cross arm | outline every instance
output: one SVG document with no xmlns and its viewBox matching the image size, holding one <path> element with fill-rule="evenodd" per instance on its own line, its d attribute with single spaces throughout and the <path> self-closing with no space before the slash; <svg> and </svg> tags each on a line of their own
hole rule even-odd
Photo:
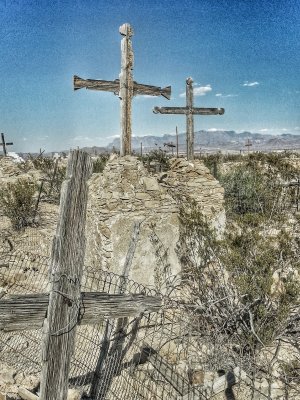
<svg viewBox="0 0 300 400">
<path fill-rule="evenodd" d="M 149 312 L 158 311 L 161 306 L 161 298 L 157 296 L 147 296 L 139 294 L 132 294 L 128 295 L 118 294 L 109 294 L 101 292 L 82 292 L 80 300 L 73 301 L 66 298 L 66 307 L 74 306 L 78 307 L 79 312 L 78 323 L 83 325 L 92 324 L 97 324 L 101 318 L 117 318 L 132 317 L 138 315 L 143 312 Z M 47 311 L 49 299 L 49 294 L 44 293 L 38 294 L 14 295 L 9 298 L 4 300 L 0 300 L 0 330 L 9 331 L 39 329 L 42 327 Z"/>
<path fill-rule="evenodd" d="M 85 88 L 90 90 L 107 91 L 112 92 L 118 94 L 119 92 L 120 85 L 119 80 L 109 81 L 102 80 L 88 79 L 84 79 L 74 75 L 73 80 L 74 90 L 78 90 L 82 88 Z"/>
<path fill-rule="evenodd" d="M 198 115 L 223 115 L 225 111 L 224 108 L 193 108 L 192 111 L 193 114 Z"/>
<path fill-rule="evenodd" d="M 186 107 L 155 107 L 152 111 L 156 114 L 160 113 L 161 114 L 185 114 L 204 115 L 223 115 L 225 111 L 224 108 L 194 108 L 190 109 Z"/>
<path fill-rule="evenodd" d="M 74 75 L 73 80 L 74 90 L 78 90 L 84 88 L 91 90 L 106 91 L 112 92 L 118 94 L 120 90 L 120 83 L 119 79 L 112 81 L 101 80 L 89 79 L 84 79 Z M 171 92 L 171 86 L 163 88 L 155 86 L 149 85 L 140 84 L 136 82 L 133 82 L 133 91 L 134 95 L 141 95 L 162 96 L 170 100 Z"/>
<path fill-rule="evenodd" d="M 156 114 L 160 113 L 161 114 L 188 114 L 188 108 L 184 107 L 155 107 L 153 110 L 154 113 Z"/>
<path fill-rule="evenodd" d="M 134 95 L 139 95 L 162 96 L 169 100 L 170 100 L 171 94 L 171 86 L 168 86 L 163 88 L 155 86 L 149 85 L 140 84 L 136 82 L 133 82 L 133 85 Z"/>
</svg>

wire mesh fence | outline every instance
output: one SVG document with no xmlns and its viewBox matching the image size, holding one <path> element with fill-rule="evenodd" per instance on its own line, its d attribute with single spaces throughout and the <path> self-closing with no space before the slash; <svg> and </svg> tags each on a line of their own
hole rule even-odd
<svg viewBox="0 0 300 400">
<path fill-rule="evenodd" d="M 250 175 L 248 169 L 239 171 L 225 183 L 227 204 L 240 218 L 231 220 L 231 236 L 220 252 L 204 229 L 202 219 L 194 227 L 192 219 L 180 231 L 186 235 L 182 245 L 183 274 L 179 287 L 164 296 L 151 289 L 111 272 L 85 266 L 81 291 L 132 294 L 160 295 L 164 301 L 159 312 L 142 313 L 138 317 L 113 319 L 99 318 L 97 325 L 77 325 L 75 350 L 72 359 L 69 386 L 79 390 L 82 399 L 183 399 L 187 400 L 206 399 L 275 400 L 300 400 L 300 355 L 299 351 L 300 305 L 297 293 L 299 286 L 299 227 L 297 217 L 299 195 L 298 186 L 272 185 L 254 169 Z M 0 299 L 13 294 L 49 292 L 49 276 L 50 254 L 49 231 L 45 235 L 34 228 L 28 228 L 20 234 L 2 230 L 0 234 Z M 41 368 L 42 329 L 14 332 L 0 331 L 0 360 L 25 373 L 39 376 Z M 274 223 L 270 223 L 275 214 L 279 217 Z M 285 224 L 287 232 L 279 230 Z M 253 227 L 259 227 L 254 236 Z M 286 215 L 293 223 L 287 223 Z"/>
<path fill-rule="evenodd" d="M 284 378 L 265 365 L 266 370 L 262 371 L 262 363 L 257 360 L 257 368 L 253 365 L 253 360 L 241 353 L 232 358 L 232 342 L 229 337 L 227 343 L 223 332 L 215 336 L 207 325 L 204 330 L 199 327 L 200 320 L 196 309 L 189 304 L 165 297 L 160 312 L 140 314 L 137 318 L 110 320 L 104 317 L 95 325 L 78 325 L 76 335 L 76 345 L 72 360 L 69 384 L 80 391 L 83 399 L 195 399 L 223 398 L 225 389 L 228 385 L 222 376 L 228 378 L 228 372 L 232 371 L 234 384 L 243 381 L 241 386 L 235 385 L 235 397 L 243 399 L 299 399 L 298 378 L 289 374 Z M 49 258 L 34 253 L 18 251 L 16 252 L 2 252 L 0 258 L 1 298 L 13 294 L 45 292 L 49 290 Z M 27 374 L 39 375 L 41 368 L 41 353 L 42 329 L 16 332 L 0 331 L 0 361 L 7 362 L 14 368 Z M 110 272 L 96 270 L 86 266 L 82 283 L 82 291 L 101 291 L 112 294 L 119 293 L 121 283 L 124 291 L 123 278 Z M 140 293 L 148 295 L 158 294 L 154 291 L 127 278 L 124 293 Z M 266 360 L 277 358 L 272 348 L 266 350 Z M 274 390 L 274 382 L 281 382 L 280 387 Z M 275 391 L 280 389 L 279 397 L 274 396 Z M 220 378 L 216 373 L 218 365 Z M 224 315 L 224 322 L 229 317 Z"/>
</svg>

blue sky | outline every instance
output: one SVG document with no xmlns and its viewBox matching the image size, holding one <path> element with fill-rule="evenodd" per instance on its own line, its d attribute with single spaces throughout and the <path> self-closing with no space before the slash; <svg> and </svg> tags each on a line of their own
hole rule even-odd
<svg viewBox="0 0 300 400">
<path fill-rule="evenodd" d="M 73 92 L 72 79 L 74 74 L 87 78 L 111 80 L 118 78 L 120 71 L 120 35 L 117 28 L 127 21 L 134 27 L 133 46 L 135 57 L 134 80 L 141 83 L 162 86 L 172 85 L 172 100 L 137 96 L 133 102 L 133 132 L 135 136 L 174 133 L 177 124 L 180 133 L 185 131 L 185 120 L 184 116 L 156 115 L 152 113 L 153 106 L 184 106 L 185 78 L 192 76 L 195 83 L 195 106 L 226 108 L 223 116 L 195 116 L 195 130 L 211 130 L 220 129 L 255 132 L 300 134 L 300 81 L 299 77 L 300 63 L 300 2 L 296 0 L 172 0 L 125 1 L 113 0 L 0 0 L 0 130 L 6 134 L 7 140 L 14 141 L 14 151 L 37 151 L 42 148 L 48 151 L 95 145 L 106 145 L 120 133 L 119 98 L 110 93 L 81 90 Z"/>
</svg>

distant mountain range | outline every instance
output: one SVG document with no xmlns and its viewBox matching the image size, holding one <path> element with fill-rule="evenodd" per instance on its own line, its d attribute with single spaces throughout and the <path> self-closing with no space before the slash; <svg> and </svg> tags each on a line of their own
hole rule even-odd
<svg viewBox="0 0 300 400">
<path fill-rule="evenodd" d="M 300 150 L 300 135 L 293 135 L 289 133 L 278 135 L 273 135 L 261 133 L 255 133 L 247 132 L 237 133 L 234 131 L 228 131 L 220 130 L 211 132 L 202 130 L 195 132 L 195 152 L 215 152 L 219 151 L 226 152 L 232 152 L 249 151 L 262 151 L 285 150 Z M 176 135 L 167 135 L 160 136 L 137 136 L 132 138 L 132 149 L 139 155 L 142 143 L 144 153 L 154 149 L 160 148 L 171 153 L 172 147 L 166 144 L 174 144 L 173 151 L 176 152 Z M 116 138 L 109 144 L 105 147 L 94 146 L 81 148 L 93 156 L 101 153 L 112 151 L 114 149 L 119 150 L 120 146 L 120 139 Z M 186 134 L 181 132 L 178 136 L 179 148 L 179 153 L 185 153 L 186 149 Z M 26 160 L 28 153 L 17 153 Z M 43 155 L 49 156 L 54 155 L 55 152 L 47 152 Z M 65 153 L 67 154 L 69 150 L 58 151 L 59 154 Z M 35 157 L 39 153 L 30 153 Z"/>
<path fill-rule="evenodd" d="M 283 149 L 292 150 L 300 149 L 300 135 L 293 135 L 288 133 L 279 135 L 272 135 L 268 134 L 247 132 L 237 133 L 234 131 L 202 131 L 195 132 L 195 151 L 233 151 L 248 150 L 252 151 L 285 150 Z M 132 148 L 136 151 L 140 151 L 142 142 L 143 151 L 148 151 L 157 148 L 168 149 L 167 143 L 176 145 L 176 135 L 164 135 L 162 136 L 144 136 L 132 138 Z M 178 135 L 179 151 L 185 151 L 186 145 L 186 133 L 181 133 Z M 121 141 L 117 138 L 106 147 L 110 150 L 114 147 L 115 149 L 119 149 Z"/>
</svg>

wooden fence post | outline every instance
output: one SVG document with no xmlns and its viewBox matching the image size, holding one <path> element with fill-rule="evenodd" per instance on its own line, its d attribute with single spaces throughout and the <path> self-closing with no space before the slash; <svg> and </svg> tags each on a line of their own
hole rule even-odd
<svg viewBox="0 0 300 400">
<path fill-rule="evenodd" d="M 128 323 L 128 317 L 123 318 L 118 318 L 114 326 L 113 322 L 108 320 L 106 324 L 105 332 L 103 338 L 102 345 L 96 367 L 93 379 L 91 383 L 90 396 L 91 399 L 96 400 L 104 399 L 108 392 L 114 377 L 119 374 L 122 360 L 126 353 L 123 349 L 126 336 L 126 327 Z M 127 281 L 134 256 L 139 236 L 141 222 L 137 221 L 134 224 L 133 231 L 130 243 L 123 268 L 119 290 L 120 295 L 126 292 Z M 111 344 L 109 342 L 111 335 L 114 339 Z M 114 334 L 112 334 L 113 328 L 114 330 Z"/>
<path fill-rule="evenodd" d="M 59 217 L 56 233 L 53 241 L 50 271 L 51 286 L 47 316 L 44 322 L 43 332 L 41 387 L 41 400 L 67 400 L 68 380 L 71 356 L 74 350 L 74 340 L 81 302 L 81 283 L 86 241 L 85 236 L 85 230 L 87 199 L 87 181 L 92 172 L 92 162 L 88 154 L 78 150 L 71 151 L 66 174 L 66 179 L 63 183 L 61 194 Z"/>
</svg>

